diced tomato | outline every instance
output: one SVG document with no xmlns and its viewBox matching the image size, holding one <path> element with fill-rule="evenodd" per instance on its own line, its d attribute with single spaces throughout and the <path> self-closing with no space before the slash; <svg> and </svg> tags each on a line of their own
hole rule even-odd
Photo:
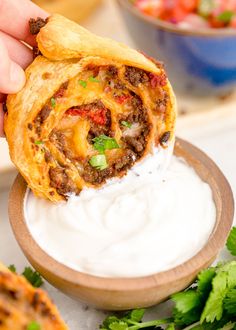
<svg viewBox="0 0 236 330">
<path fill-rule="evenodd" d="M 106 109 L 98 109 L 93 112 L 93 111 L 90 112 L 89 117 L 93 122 L 99 125 L 105 125 L 106 123 Z"/>
<path fill-rule="evenodd" d="M 192 12 L 196 10 L 198 6 L 198 2 L 200 1 L 197 0 L 179 0 L 179 3 L 182 8 L 187 12 L 189 13 Z"/>
<path fill-rule="evenodd" d="M 145 14 L 150 15 L 156 17 L 158 17 L 160 14 L 161 8 L 162 6 L 161 1 L 151 0 L 137 0 L 136 5 L 140 11 L 144 12 Z"/>
<path fill-rule="evenodd" d="M 72 109 L 68 109 L 66 112 L 67 115 L 74 116 L 78 116 L 87 117 L 87 112 L 89 112 L 85 109 L 71 108 Z"/>
<path fill-rule="evenodd" d="M 170 22 L 174 24 L 178 24 L 182 27 L 187 28 L 195 27 L 200 28 L 209 28 L 207 27 L 220 28 L 229 26 L 231 27 L 235 27 L 235 23 L 234 18 L 231 20 L 225 21 L 221 18 L 219 18 L 221 14 L 228 11 L 236 14 L 236 0 L 136 0 L 135 5 L 139 10 L 145 14 Z M 206 5 L 207 11 L 207 15 L 204 15 L 201 8 L 205 7 Z M 195 19 L 198 15 L 199 20 Z M 194 20 L 190 18 L 195 16 Z"/>
<path fill-rule="evenodd" d="M 131 99 L 131 95 L 127 95 L 123 94 L 124 95 L 115 95 L 114 97 L 116 102 L 120 104 L 122 104 L 126 102 L 130 99 Z"/>
<path fill-rule="evenodd" d="M 66 111 L 66 115 L 75 116 L 79 116 L 83 118 L 87 118 L 99 125 L 105 125 L 106 123 L 106 111 L 108 111 L 104 108 L 100 108 L 90 109 L 89 110 L 85 108 L 71 108 Z"/>
<path fill-rule="evenodd" d="M 217 17 L 218 16 L 211 16 L 209 19 L 209 23 L 211 27 L 216 28 L 223 28 L 225 26 L 224 22 L 220 21 Z"/>
<path fill-rule="evenodd" d="M 149 78 L 150 76 L 150 83 L 152 88 L 156 88 L 158 86 L 162 86 L 162 87 L 166 85 L 167 83 L 167 78 L 165 74 L 163 73 L 159 74 L 161 75 L 155 75 L 157 74 L 150 73 Z"/>
</svg>

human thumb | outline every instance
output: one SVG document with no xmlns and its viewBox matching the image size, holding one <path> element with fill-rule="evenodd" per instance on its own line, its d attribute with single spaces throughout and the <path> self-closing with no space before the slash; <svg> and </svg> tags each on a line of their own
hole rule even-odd
<svg viewBox="0 0 236 330">
<path fill-rule="evenodd" d="M 7 49 L 5 45 L 1 39 L 0 40 L 0 52 L 1 56 L 0 65 L 0 93 L 9 94 L 16 93 L 24 86 L 25 80 L 25 74 L 23 69 L 16 63 L 10 59 Z"/>
</svg>

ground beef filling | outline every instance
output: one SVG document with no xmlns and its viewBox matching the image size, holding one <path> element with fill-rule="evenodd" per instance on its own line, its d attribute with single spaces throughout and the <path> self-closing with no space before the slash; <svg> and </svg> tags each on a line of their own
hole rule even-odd
<svg viewBox="0 0 236 330">
<path fill-rule="evenodd" d="M 37 56 L 42 55 L 42 54 L 39 49 L 38 46 L 33 46 L 33 50 L 32 48 L 33 54 L 33 58 L 34 60 Z"/>
<path fill-rule="evenodd" d="M 32 18 L 29 20 L 29 24 L 30 32 L 32 35 L 35 35 L 39 33 L 40 29 L 46 25 L 47 23 L 47 19 L 43 19 L 39 17 L 36 19 Z"/>
<path fill-rule="evenodd" d="M 94 184 L 101 184 L 105 182 L 108 178 L 111 178 L 117 176 L 120 172 L 125 171 L 131 167 L 134 164 L 136 157 L 135 153 L 131 150 L 129 149 L 125 149 L 124 155 L 119 159 L 119 161 L 115 163 L 110 167 L 103 170 L 97 170 L 88 164 L 84 167 L 83 178 L 85 181 Z"/>
<path fill-rule="evenodd" d="M 119 122 L 120 126 L 123 131 L 122 139 L 126 144 L 126 146 L 132 150 L 136 154 L 136 158 L 139 159 L 143 154 L 145 150 L 147 142 L 147 138 L 150 132 L 151 124 L 149 123 L 147 111 L 143 105 L 141 99 L 136 95 L 132 98 L 131 102 L 134 110 L 126 117 L 121 118 Z M 124 121 L 129 123 L 131 127 L 124 130 L 122 123 Z"/>
<path fill-rule="evenodd" d="M 66 141 L 66 137 L 63 133 L 63 132 L 53 130 L 49 138 L 50 142 L 51 142 L 56 146 L 59 151 L 63 153 L 66 158 L 72 161 L 77 161 L 73 153 L 67 145 Z"/>
<path fill-rule="evenodd" d="M 80 191 L 78 189 L 76 185 L 68 175 L 67 176 L 66 169 L 64 168 L 59 166 L 57 167 L 50 167 L 49 171 L 50 185 L 57 190 L 58 194 L 65 196 L 71 193 L 79 194 Z"/>
<path fill-rule="evenodd" d="M 41 134 L 41 126 L 46 120 L 49 116 L 55 105 L 58 99 L 63 97 L 66 90 L 68 86 L 68 82 L 64 82 L 66 83 L 63 83 L 53 96 L 53 97 L 48 100 L 48 101 L 39 112 L 33 122 L 34 122 L 35 130 L 38 136 Z M 28 125 L 28 127 L 31 131 L 32 130 L 32 126 L 30 129 Z M 31 122 L 30 125 L 32 125 Z M 53 99 L 53 103 L 52 101 Z"/>
<path fill-rule="evenodd" d="M 149 82 L 149 77 L 147 73 L 144 70 L 137 68 L 129 66 L 127 66 L 125 72 L 125 77 L 129 82 L 132 85 L 136 87 L 140 84 L 143 83 Z"/>
</svg>

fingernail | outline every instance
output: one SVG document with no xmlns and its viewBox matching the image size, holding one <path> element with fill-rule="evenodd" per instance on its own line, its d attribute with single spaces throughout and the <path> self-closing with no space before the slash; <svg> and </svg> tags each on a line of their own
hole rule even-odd
<svg viewBox="0 0 236 330">
<path fill-rule="evenodd" d="M 25 80 L 25 74 L 23 70 L 19 65 L 14 62 L 11 62 L 10 71 L 10 80 L 12 84 L 12 88 L 13 92 L 17 92 L 24 86 Z"/>
</svg>

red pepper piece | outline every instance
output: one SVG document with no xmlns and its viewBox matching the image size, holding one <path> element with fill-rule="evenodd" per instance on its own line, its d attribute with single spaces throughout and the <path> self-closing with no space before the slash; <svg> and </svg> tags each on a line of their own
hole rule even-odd
<svg viewBox="0 0 236 330">
<path fill-rule="evenodd" d="M 80 109 L 76 108 L 71 108 L 66 111 L 66 115 L 75 116 L 79 116 L 85 118 L 91 119 L 95 124 L 101 125 L 105 125 L 106 123 L 106 110 L 105 108 L 89 109 L 90 110 L 83 108 Z"/>
<path fill-rule="evenodd" d="M 66 112 L 67 115 L 75 116 L 79 116 L 86 117 L 87 115 L 87 113 L 88 111 L 84 109 L 72 108 L 70 110 L 69 108 Z"/>
<path fill-rule="evenodd" d="M 131 99 L 131 96 L 129 95 L 116 95 L 114 96 L 117 103 L 122 104 L 126 102 L 130 99 Z"/>
<path fill-rule="evenodd" d="M 165 74 L 166 73 L 162 73 L 159 75 L 155 75 L 157 74 L 150 73 L 149 78 L 150 76 L 150 83 L 152 88 L 157 88 L 155 87 L 160 86 L 162 87 L 166 85 L 167 83 L 167 78 Z"/>
<path fill-rule="evenodd" d="M 94 111 L 90 111 L 88 115 L 91 120 L 95 123 L 99 125 L 105 125 L 106 123 L 106 109 L 98 109 Z"/>
</svg>

